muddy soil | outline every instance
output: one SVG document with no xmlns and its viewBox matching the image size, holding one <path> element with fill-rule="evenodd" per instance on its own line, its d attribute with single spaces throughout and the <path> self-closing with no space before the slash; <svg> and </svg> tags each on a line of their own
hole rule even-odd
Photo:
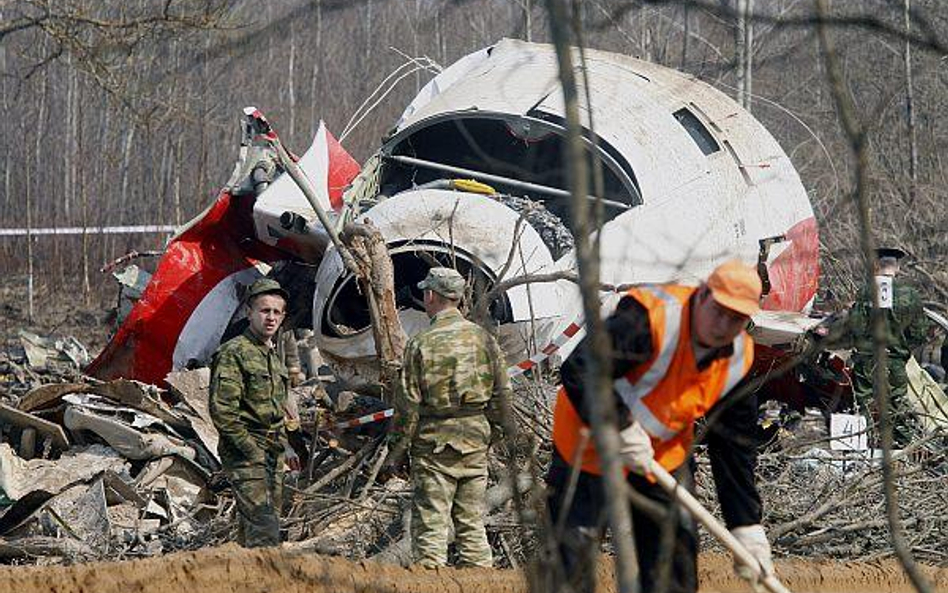
<svg viewBox="0 0 948 593">
<path fill-rule="evenodd" d="M 407 569 L 368 562 L 356 562 L 284 550 L 243 550 L 231 544 L 222 547 L 125 562 L 97 563 L 58 567 L 7 567 L 0 569 L 0 593 L 100 593 L 213 591 L 220 593 L 355 593 L 382 592 L 389 593 L 482 592 L 499 593 L 528 591 L 523 573 L 511 570 L 449 569 L 433 570 Z M 794 561 L 778 562 L 778 571 L 785 584 L 796 593 L 874 593 L 912 591 L 911 587 L 894 560 L 876 563 L 853 563 L 841 564 Z M 729 557 L 707 555 L 702 557 L 700 573 L 702 591 L 725 593 L 750 590 L 731 574 Z M 925 570 L 936 591 L 948 593 L 948 569 L 930 569 Z"/>
</svg>

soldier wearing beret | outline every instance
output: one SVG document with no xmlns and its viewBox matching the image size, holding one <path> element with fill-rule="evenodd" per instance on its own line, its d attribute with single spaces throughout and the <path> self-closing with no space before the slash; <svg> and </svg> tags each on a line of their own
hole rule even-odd
<svg viewBox="0 0 948 593">
<path fill-rule="evenodd" d="M 288 371 L 278 355 L 274 340 L 284 318 L 288 294 L 274 279 L 262 278 L 251 284 L 246 296 L 248 327 L 242 334 L 222 344 L 213 357 L 211 368 L 210 399 L 210 414 L 220 436 L 218 451 L 224 471 L 232 485 L 238 509 L 238 543 L 245 547 L 276 546 L 280 544 L 279 521 L 282 493 L 285 434 L 284 425 L 284 410 L 289 384 Z"/>
<path fill-rule="evenodd" d="M 410 451 L 413 498 L 411 530 L 414 562 L 425 567 L 446 565 L 449 522 L 454 522 L 459 565 L 491 567 L 492 556 L 484 525 L 486 488 L 488 479 L 487 456 L 489 444 L 501 431 L 501 407 L 509 396 L 509 388 L 503 356 L 495 340 L 485 329 L 463 318 L 457 307 L 466 286 L 463 277 L 452 268 L 435 267 L 418 286 L 424 291 L 424 303 L 431 325 L 412 338 L 406 346 L 403 369 L 395 394 L 396 413 L 389 439 L 390 454 L 386 463 L 390 467 L 398 464 L 406 450 Z"/>
</svg>

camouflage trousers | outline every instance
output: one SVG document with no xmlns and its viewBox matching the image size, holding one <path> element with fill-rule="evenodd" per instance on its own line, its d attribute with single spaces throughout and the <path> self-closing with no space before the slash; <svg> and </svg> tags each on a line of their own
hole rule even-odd
<svg viewBox="0 0 948 593">
<path fill-rule="evenodd" d="M 279 515 L 282 505 L 283 475 L 283 453 L 266 452 L 264 463 L 240 463 L 226 469 L 234 493 L 238 514 L 238 525 L 237 542 L 244 547 L 278 546 L 280 544 Z"/>
<path fill-rule="evenodd" d="M 453 522 L 460 566 L 492 567 L 492 555 L 484 524 L 487 481 L 487 450 L 463 455 L 450 447 L 446 447 L 442 452 L 418 454 L 413 451 L 411 463 L 411 474 L 413 486 L 413 502 L 411 527 L 413 556 L 415 563 L 425 567 L 444 566 L 447 562 L 449 522 Z"/>
<path fill-rule="evenodd" d="M 889 412 L 893 427 L 893 438 L 895 446 L 901 448 L 907 446 L 920 434 L 918 424 L 907 398 L 908 381 L 905 368 L 906 361 L 889 356 L 887 372 L 889 387 Z M 857 355 L 853 356 L 852 376 L 854 397 L 861 411 L 868 411 L 871 416 L 870 423 L 878 422 L 879 416 L 874 393 L 874 361 L 872 356 Z"/>
</svg>

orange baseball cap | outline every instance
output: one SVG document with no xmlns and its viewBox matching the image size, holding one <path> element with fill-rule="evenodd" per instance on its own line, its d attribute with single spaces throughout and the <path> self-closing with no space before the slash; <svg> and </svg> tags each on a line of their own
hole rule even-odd
<svg viewBox="0 0 948 593">
<path fill-rule="evenodd" d="M 754 267 L 735 259 L 719 265 L 711 274 L 708 279 L 707 284 L 715 301 L 719 304 L 729 309 L 748 316 L 752 316 L 760 310 L 759 302 L 762 290 L 762 283 L 757 271 Z"/>
</svg>

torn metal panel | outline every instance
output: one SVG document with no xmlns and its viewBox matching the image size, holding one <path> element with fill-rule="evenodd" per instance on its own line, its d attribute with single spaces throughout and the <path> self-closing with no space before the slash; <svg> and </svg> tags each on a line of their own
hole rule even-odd
<svg viewBox="0 0 948 593">
<path fill-rule="evenodd" d="M 753 316 L 753 325 L 749 332 L 757 344 L 773 347 L 789 347 L 798 345 L 808 331 L 814 328 L 821 323 L 822 319 L 791 311 L 771 311 L 763 310 Z"/>
<path fill-rule="evenodd" d="M 68 484 L 82 480 L 87 480 L 105 470 L 127 475 L 129 466 L 126 460 L 120 456 L 112 448 L 96 444 L 83 449 L 75 449 L 68 451 L 55 461 L 38 459 L 26 461 L 18 457 L 7 443 L 2 443 L 0 447 L 0 488 L 12 499 L 17 500 L 35 489 L 57 494 Z"/>
<path fill-rule="evenodd" d="M 217 451 L 219 436 L 209 413 L 209 391 L 210 371 L 206 366 L 198 369 L 187 371 L 178 371 L 170 373 L 166 376 L 166 381 L 173 393 L 179 397 L 194 413 L 189 418 L 192 428 L 208 452 L 219 462 Z"/>
<path fill-rule="evenodd" d="M 121 324 L 128 316 L 135 304 L 141 297 L 151 277 L 150 273 L 142 269 L 136 265 L 132 264 L 119 271 L 112 272 L 112 276 L 118 281 L 120 288 L 117 312 L 117 323 Z"/>
<path fill-rule="evenodd" d="M 102 480 L 95 480 L 90 486 L 80 485 L 69 489 L 58 495 L 46 504 L 46 510 L 53 524 L 70 537 L 85 544 L 97 555 L 104 555 L 108 550 L 110 528 L 105 491 Z"/>
<path fill-rule="evenodd" d="M 156 480 L 171 468 L 174 463 L 174 459 L 170 457 L 164 457 L 149 462 L 141 472 L 137 476 L 135 482 L 138 488 L 143 489 L 150 489 Z"/>
<path fill-rule="evenodd" d="M 52 383 L 39 386 L 31 390 L 18 401 L 16 408 L 25 412 L 29 412 L 50 407 L 57 405 L 63 396 L 73 393 L 91 393 L 95 391 L 95 387 L 91 385 L 83 383 Z"/>
<path fill-rule="evenodd" d="M 151 281 L 114 338 L 86 371 L 101 379 L 133 377 L 149 383 L 160 384 L 169 371 L 185 368 L 193 357 L 203 361 L 214 351 L 233 312 L 232 306 L 220 320 L 224 325 L 215 327 L 201 322 L 201 317 L 216 313 L 230 303 L 219 298 L 229 296 L 228 286 L 235 275 L 259 273 L 257 265 L 270 265 L 288 258 L 279 239 L 275 247 L 255 238 L 254 204 L 257 198 L 252 195 L 235 196 L 226 188 L 205 211 L 183 227 L 168 245 Z M 323 183 L 330 203 L 341 204 L 342 191 L 358 171 L 358 164 L 326 134 L 328 160 L 325 178 L 310 178 L 313 182 Z M 230 184 L 233 188 L 243 183 L 235 178 Z M 255 110 L 243 115 L 254 117 Z M 219 286 L 223 292 L 214 292 Z"/>
<path fill-rule="evenodd" d="M 25 330 L 19 330 L 19 336 L 29 364 L 32 368 L 42 370 L 50 369 L 58 365 L 70 366 L 77 369 L 83 368 L 90 360 L 87 349 L 74 337 L 56 338 L 48 338 L 39 336 Z"/>
<path fill-rule="evenodd" d="M 157 385 L 172 368 L 172 358 L 179 337 L 192 313 L 210 291 L 231 275 L 253 267 L 256 262 L 277 261 L 285 257 L 277 251 L 258 242 L 245 240 L 252 232 L 252 220 L 243 206 L 248 204 L 223 192 L 209 208 L 190 223 L 169 243 L 152 279 L 142 296 L 114 337 L 86 371 L 97 378 L 133 377 Z"/>
<path fill-rule="evenodd" d="M 45 437 L 50 439 L 55 447 L 59 449 L 67 449 L 70 443 L 64 432 L 60 426 L 54 423 L 44 420 L 26 412 L 21 411 L 4 404 L 0 404 L 0 421 L 17 427 L 21 429 L 28 428 L 34 429 Z"/>
<path fill-rule="evenodd" d="M 906 365 L 906 372 L 908 380 L 908 399 L 917 413 L 917 418 L 927 434 L 939 429 L 943 430 L 948 429 L 948 398 L 942 388 L 918 363 L 915 358 L 911 357 Z"/>
<path fill-rule="evenodd" d="M 256 236 L 259 240 L 310 261 L 320 258 L 329 242 L 329 236 L 318 222 L 312 224 L 317 214 L 289 175 L 280 175 L 256 200 L 253 210 Z M 341 179 L 350 180 L 359 170 L 359 165 L 341 147 L 321 121 L 312 143 L 297 163 L 303 173 L 310 181 L 318 202 L 335 222 L 343 207 L 341 187 L 336 185 Z"/>
<path fill-rule="evenodd" d="M 82 542 L 72 539 L 38 536 L 31 536 L 7 540 L 0 538 L 0 559 L 30 558 L 43 557 L 84 558 L 95 557 L 94 551 Z"/>
<path fill-rule="evenodd" d="M 101 477 L 102 482 L 105 489 L 108 505 L 130 503 L 135 505 L 139 508 L 144 507 L 146 503 L 145 499 L 135 490 L 134 485 L 117 474 L 110 470 L 106 470 Z"/>
<path fill-rule="evenodd" d="M 187 422 L 177 414 L 161 400 L 160 391 L 155 385 L 146 384 L 138 381 L 125 379 L 117 379 L 110 382 L 97 385 L 94 392 L 151 415 L 174 427 L 186 426 Z"/>
<path fill-rule="evenodd" d="M 194 449 L 174 442 L 168 437 L 161 434 L 143 433 L 120 421 L 100 415 L 78 406 L 71 405 L 66 410 L 64 420 L 66 426 L 72 431 L 87 430 L 94 433 L 103 439 L 113 448 L 125 457 L 135 460 L 141 460 L 170 455 L 178 455 L 193 459 L 195 455 Z"/>
<path fill-rule="evenodd" d="M 172 367 L 168 370 L 178 370 L 197 365 L 208 365 L 214 352 L 219 345 L 226 329 L 241 304 L 241 299 L 244 289 L 258 279 L 266 275 L 272 268 L 272 263 L 256 262 L 254 265 L 230 274 L 211 289 L 207 293 L 193 311 L 182 328 L 172 353 Z"/>
<path fill-rule="evenodd" d="M 35 512 L 39 509 L 48 501 L 54 497 L 54 494 L 43 490 L 33 490 L 20 498 L 0 516 L 0 536 L 5 536 L 12 531 L 17 529 L 32 517 Z"/>
<path fill-rule="evenodd" d="M 108 505 L 107 511 L 112 532 L 119 540 L 127 543 L 133 541 L 139 535 L 136 531 L 138 526 L 141 509 L 138 505 L 130 502 L 121 502 Z"/>
</svg>

